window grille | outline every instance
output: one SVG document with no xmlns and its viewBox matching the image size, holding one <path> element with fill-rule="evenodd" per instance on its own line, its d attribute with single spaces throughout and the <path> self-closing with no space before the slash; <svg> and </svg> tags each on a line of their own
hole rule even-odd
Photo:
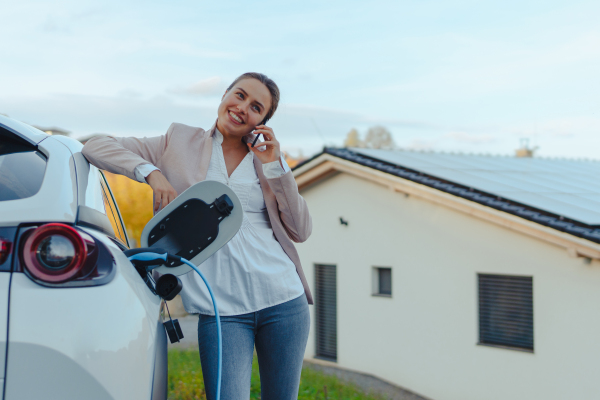
<svg viewBox="0 0 600 400">
<path fill-rule="evenodd" d="M 478 274 L 479 294 L 479 344 L 503 346 L 533 351 L 534 347 L 533 324 L 533 306 L 532 277 L 511 276 L 482 274 Z"/>
<path fill-rule="evenodd" d="M 316 322 L 316 357 L 333 361 L 337 361 L 337 330 L 336 269 L 336 265 L 315 265 L 315 282 L 316 292 L 315 300 Z"/>
</svg>

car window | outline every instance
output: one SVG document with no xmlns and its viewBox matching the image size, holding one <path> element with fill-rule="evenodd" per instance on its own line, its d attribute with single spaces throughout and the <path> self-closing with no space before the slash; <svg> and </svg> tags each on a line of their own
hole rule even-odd
<svg viewBox="0 0 600 400">
<path fill-rule="evenodd" d="M 100 181 L 103 193 L 102 193 L 107 216 L 108 216 L 116 236 L 121 242 L 129 247 L 128 237 L 127 239 L 126 231 L 115 201 L 103 174 L 100 172 Z"/>
<path fill-rule="evenodd" d="M 32 147 L 13 142 L 4 138 L 0 146 L 0 201 L 7 201 L 27 198 L 36 194 L 41 187 L 45 172 L 47 160 L 43 154 Z"/>
</svg>

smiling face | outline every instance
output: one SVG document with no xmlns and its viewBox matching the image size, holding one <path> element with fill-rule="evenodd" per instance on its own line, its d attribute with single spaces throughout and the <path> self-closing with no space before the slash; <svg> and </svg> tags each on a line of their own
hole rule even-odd
<svg viewBox="0 0 600 400">
<path fill-rule="evenodd" d="M 224 95 L 218 109 L 217 129 L 225 136 L 237 136 L 242 137 L 254 130 L 256 126 L 261 124 L 271 106 L 271 94 L 265 85 L 256 79 L 249 78 L 240 80 L 229 90 Z"/>
</svg>

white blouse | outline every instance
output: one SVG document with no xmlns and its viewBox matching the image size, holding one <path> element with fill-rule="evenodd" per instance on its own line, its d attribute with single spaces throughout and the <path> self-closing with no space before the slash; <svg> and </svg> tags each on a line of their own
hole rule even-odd
<svg viewBox="0 0 600 400">
<path fill-rule="evenodd" d="M 214 180 L 228 185 L 240 199 L 244 213 L 242 225 L 237 234 L 224 246 L 198 267 L 211 285 L 221 315 L 237 315 L 253 312 L 289 301 L 304 294 L 304 289 L 295 267 L 275 237 L 270 223 L 259 179 L 254 166 L 253 153 L 249 152 L 229 177 L 227 171 L 221 145 L 223 140 L 221 133 L 215 130 L 213 137 L 213 148 L 206 180 Z M 186 312 L 214 315 L 211 298 L 202 280 L 195 272 L 191 272 L 180 277 L 183 284 L 181 295 Z M 262 165 L 266 178 L 276 178 L 286 173 L 289 168 L 282 158 L 283 169 L 278 161 Z M 149 165 L 142 165 L 146 170 L 142 175 L 136 168 L 136 176 L 147 176 L 148 166 L 152 170 L 157 169 Z"/>
</svg>

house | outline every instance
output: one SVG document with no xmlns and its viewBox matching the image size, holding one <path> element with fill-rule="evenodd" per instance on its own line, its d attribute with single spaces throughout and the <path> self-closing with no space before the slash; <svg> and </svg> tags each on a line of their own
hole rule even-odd
<svg viewBox="0 0 600 400">
<path fill-rule="evenodd" d="M 533 158 L 500 157 L 349 148 L 325 148 L 323 152 L 293 169 L 301 193 L 308 203 L 314 223 L 312 238 L 297 247 L 315 298 L 306 359 L 373 375 L 435 400 L 528 399 L 600 399 L 599 366 L 600 346 L 600 162 Z"/>
</svg>

